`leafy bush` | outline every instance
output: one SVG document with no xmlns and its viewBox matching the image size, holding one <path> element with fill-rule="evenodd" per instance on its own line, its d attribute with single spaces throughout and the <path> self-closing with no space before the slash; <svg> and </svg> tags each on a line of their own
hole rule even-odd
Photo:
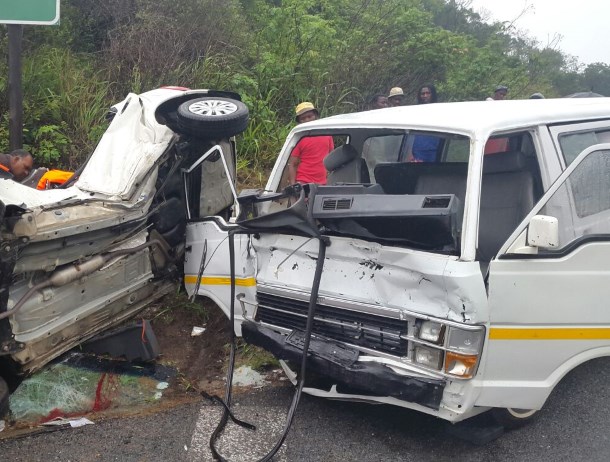
<svg viewBox="0 0 610 462">
<path fill-rule="evenodd" d="M 368 98 L 375 93 L 385 93 L 393 86 L 401 86 L 414 103 L 416 90 L 424 83 L 436 83 L 443 101 L 482 99 L 499 83 L 510 86 L 510 98 L 526 97 L 539 90 L 551 97 L 587 89 L 610 94 L 610 67 L 600 63 L 583 68 L 575 59 L 552 47 L 539 48 L 535 42 L 514 30 L 510 24 L 486 23 L 463 2 L 436 0 L 160 0 L 153 2 L 149 0 L 64 0 L 61 25 L 52 27 L 25 27 L 23 76 L 25 101 L 25 142 L 40 163 L 74 169 L 94 148 L 106 126 L 104 118 L 107 108 L 131 91 L 142 92 L 165 84 L 239 91 L 250 110 L 250 125 L 239 141 L 239 160 L 241 176 L 259 183 L 273 163 L 294 121 L 293 109 L 299 101 L 312 100 L 324 116 L 363 109 Z M 8 150 L 7 60 L 0 60 L 0 151 Z M 7 55 L 6 27 L 0 25 L 0 53 Z"/>
</svg>

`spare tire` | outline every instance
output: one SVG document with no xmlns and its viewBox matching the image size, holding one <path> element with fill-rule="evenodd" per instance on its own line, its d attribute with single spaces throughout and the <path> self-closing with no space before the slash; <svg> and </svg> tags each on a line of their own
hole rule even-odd
<svg viewBox="0 0 610 462">
<path fill-rule="evenodd" d="M 247 128 L 249 113 L 247 106 L 243 103 L 233 99 L 221 97 L 201 97 L 184 102 L 178 107 L 177 114 L 177 119 L 179 128 L 188 134 L 201 138 L 210 139 L 214 139 L 230 137 L 238 134 L 242 132 Z"/>
</svg>

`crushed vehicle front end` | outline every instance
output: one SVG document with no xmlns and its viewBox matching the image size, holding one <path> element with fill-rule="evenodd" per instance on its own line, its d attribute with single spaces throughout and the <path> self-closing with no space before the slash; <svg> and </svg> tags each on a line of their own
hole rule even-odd
<svg viewBox="0 0 610 462">
<path fill-rule="evenodd" d="M 486 290 L 480 264 L 473 258 L 463 258 L 464 227 L 478 191 L 467 187 L 470 152 L 476 145 L 466 133 L 438 132 L 445 156 L 459 151 L 460 158 L 441 166 L 441 175 L 460 179 L 458 187 L 445 187 L 428 165 L 403 162 L 410 134 L 396 127 L 342 127 L 330 118 L 326 128 L 320 120 L 315 131 L 297 127 L 287 141 L 264 192 L 241 194 L 239 227 L 211 218 L 187 225 L 189 247 L 185 265 L 187 290 L 212 297 L 229 315 L 229 294 L 227 236 L 235 232 L 236 330 L 248 342 L 265 348 L 278 358 L 289 377 L 296 383 L 296 365 L 302 356 L 309 302 L 319 254 L 319 238 L 327 242 L 309 349 L 308 371 L 304 391 L 313 395 L 335 399 L 392 404 L 424 412 L 456 422 L 487 410 L 475 407 L 477 375 L 483 364 L 482 357 L 488 319 Z M 302 136 L 343 135 L 362 154 L 367 148 L 367 140 L 376 137 L 404 137 L 400 143 L 383 143 L 396 146 L 396 158 L 390 159 L 384 154 L 368 167 L 375 176 L 367 181 L 339 181 L 325 186 L 311 185 L 283 188 L 286 162 L 292 148 Z M 421 180 L 421 189 L 397 191 L 405 181 L 402 166 L 414 165 Z"/>
<path fill-rule="evenodd" d="M 139 95 L 131 94 L 111 111 L 112 121 L 98 145 L 86 162 L 62 188 L 40 191 L 7 179 L 0 179 L 0 377 L 14 385 L 25 375 L 38 369 L 57 356 L 99 333 L 132 317 L 151 302 L 177 288 L 181 278 L 187 210 L 191 208 L 204 213 L 225 213 L 233 204 L 232 191 L 225 186 L 204 195 L 204 184 L 213 183 L 224 169 L 201 162 L 191 171 L 189 195 L 185 194 L 185 170 L 197 162 L 205 152 L 216 147 L 224 152 L 234 172 L 234 143 L 227 134 L 207 130 L 193 122 L 185 131 L 176 116 L 177 108 L 194 99 L 227 94 L 205 90 L 162 88 Z"/>
<path fill-rule="evenodd" d="M 475 307 L 486 302 L 481 300 L 480 271 L 476 265 L 461 265 L 457 259 L 348 238 L 331 237 L 326 256 L 314 321 L 310 367 L 313 373 L 305 384 L 308 393 L 339 399 L 353 399 L 394 404 L 434 413 L 450 420 L 466 417 L 463 411 L 469 405 L 461 400 L 477 370 L 485 334 Z M 308 288 L 314 275 L 317 252 L 316 241 L 304 237 L 263 234 L 252 242 L 259 261 L 264 261 L 257 275 L 257 293 L 251 317 L 241 324 L 243 338 L 270 351 L 280 359 L 296 362 L 302 353 L 299 347 L 305 326 L 309 296 Z"/>
</svg>

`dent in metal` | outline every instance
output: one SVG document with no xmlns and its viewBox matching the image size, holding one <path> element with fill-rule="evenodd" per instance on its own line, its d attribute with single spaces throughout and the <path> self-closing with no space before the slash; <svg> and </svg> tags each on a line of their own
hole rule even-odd
<svg viewBox="0 0 610 462">
<path fill-rule="evenodd" d="M 480 308 L 486 305 L 485 291 L 481 273 L 477 262 L 460 262 L 454 257 L 389 246 L 340 237 L 332 237 L 326 256 L 325 269 L 320 286 L 320 297 L 331 297 L 369 304 L 375 304 L 395 311 L 397 316 L 404 310 L 461 322 L 478 322 L 484 314 Z M 272 234 L 268 234 L 252 241 L 257 254 L 257 283 L 308 293 L 315 269 L 316 243 L 302 237 Z"/>
</svg>

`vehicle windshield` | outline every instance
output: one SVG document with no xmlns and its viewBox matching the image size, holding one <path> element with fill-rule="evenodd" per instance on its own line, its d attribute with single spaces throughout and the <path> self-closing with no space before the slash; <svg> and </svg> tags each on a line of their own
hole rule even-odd
<svg viewBox="0 0 610 462">
<path fill-rule="evenodd" d="M 466 187 L 470 141 L 468 137 L 452 133 L 360 128 L 356 129 L 327 132 L 311 132 L 301 139 L 332 135 L 334 148 L 323 160 L 326 171 L 326 184 L 318 184 L 308 202 L 308 208 L 325 233 L 363 238 L 368 240 L 451 254 L 459 254 L 464 199 Z M 287 182 L 287 167 L 276 190 L 281 191 Z"/>
</svg>

